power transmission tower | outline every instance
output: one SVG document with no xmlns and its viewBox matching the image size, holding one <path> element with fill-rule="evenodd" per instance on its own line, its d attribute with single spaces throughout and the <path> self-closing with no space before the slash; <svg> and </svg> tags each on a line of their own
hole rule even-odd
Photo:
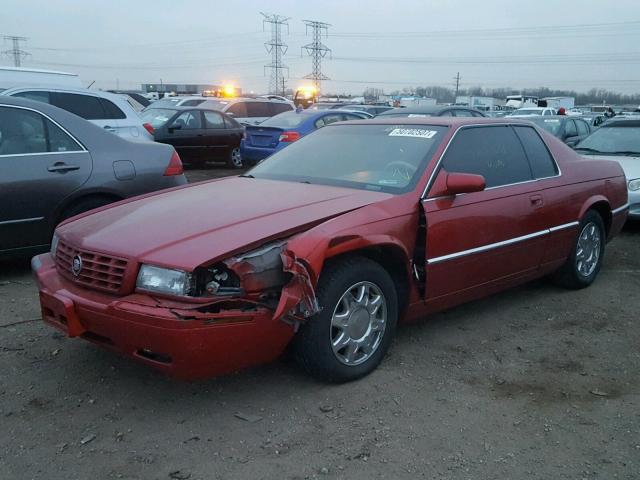
<svg viewBox="0 0 640 480">
<path fill-rule="evenodd" d="M 322 36 L 328 37 L 328 28 L 331 24 L 310 20 L 303 20 L 306 26 L 307 35 L 310 27 L 312 31 L 312 42 L 302 47 L 312 59 L 312 72 L 304 77 L 305 78 L 313 80 L 314 86 L 318 93 L 320 90 L 320 81 L 330 79 L 322 73 L 321 66 L 322 60 L 326 55 L 331 53 L 331 49 L 322 43 Z"/>
<path fill-rule="evenodd" d="M 457 100 L 459 90 L 460 80 L 460 74 L 458 71 L 456 77 L 454 77 L 455 83 L 455 89 L 454 104 Z"/>
<path fill-rule="evenodd" d="M 20 67 L 22 58 L 31 55 L 25 51 L 20 48 L 20 42 L 28 41 L 26 37 L 16 36 L 11 36 L 5 35 L 3 37 L 6 42 L 8 40 L 12 42 L 12 47 L 10 50 L 6 50 L 1 52 L 8 56 L 13 56 L 14 67 Z"/>
<path fill-rule="evenodd" d="M 288 67 L 283 64 L 282 57 L 287 51 L 288 47 L 282 40 L 282 28 L 286 26 L 288 34 L 289 30 L 288 22 L 289 18 L 274 14 L 269 15 L 261 12 L 263 18 L 263 30 L 265 24 L 270 24 L 271 32 L 271 40 L 265 43 L 266 51 L 271 54 L 272 59 L 270 64 L 264 66 L 271 69 L 271 74 L 269 88 L 269 93 L 285 95 L 285 85 L 284 70 L 287 70 L 288 77 Z"/>
</svg>

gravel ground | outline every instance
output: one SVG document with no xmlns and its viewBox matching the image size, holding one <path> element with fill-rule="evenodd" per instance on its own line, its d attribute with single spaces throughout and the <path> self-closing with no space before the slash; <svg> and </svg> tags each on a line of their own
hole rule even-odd
<svg viewBox="0 0 640 480">
<path fill-rule="evenodd" d="M 590 289 L 566 292 L 542 280 L 432 317 L 421 323 L 400 329 L 388 357 L 370 377 L 340 387 L 312 381 L 286 359 L 250 371 L 197 383 L 178 382 L 81 341 L 69 339 L 40 323 L 37 294 L 26 260 L 0 263 L 0 422 L 0 478 L 5 479 L 288 479 L 325 478 L 365 479 L 388 478 L 469 479 L 639 479 L 640 475 L 640 337 L 637 320 L 640 305 L 640 226 L 630 226 L 608 247 L 601 275 Z M 239 172 L 213 168 L 187 172 L 192 181 Z"/>
</svg>

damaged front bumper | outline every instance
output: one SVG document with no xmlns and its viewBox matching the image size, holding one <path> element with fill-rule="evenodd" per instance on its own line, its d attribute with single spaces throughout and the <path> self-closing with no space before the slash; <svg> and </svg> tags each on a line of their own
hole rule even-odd
<svg viewBox="0 0 640 480">
<path fill-rule="evenodd" d="M 81 288 L 59 275 L 51 255 L 47 253 L 33 258 L 32 266 L 40 291 L 40 303 L 44 322 L 64 332 L 71 337 L 79 337 L 142 362 L 175 377 L 186 379 L 205 378 L 232 372 L 247 367 L 271 361 L 281 354 L 294 334 L 297 321 L 318 311 L 318 307 L 312 280 L 304 264 L 285 249 L 281 254 L 284 270 L 291 275 L 283 287 L 276 308 L 268 307 L 257 301 L 236 298 L 214 299 L 206 303 L 191 303 L 160 299 L 147 295 L 135 293 L 125 297 L 117 297 Z"/>
</svg>

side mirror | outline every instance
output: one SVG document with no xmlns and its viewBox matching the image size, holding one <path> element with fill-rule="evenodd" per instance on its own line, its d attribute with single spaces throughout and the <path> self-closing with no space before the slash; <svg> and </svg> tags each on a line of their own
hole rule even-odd
<svg viewBox="0 0 640 480">
<path fill-rule="evenodd" d="M 448 195 L 453 195 L 476 192 L 484 190 L 486 186 L 485 178 L 481 175 L 461 173 L 454 173 L 447 173 L 446 180 L 446 190 Z"/>
<path fill-rule="evenodd" d="M 169 133 L 173 133 L 173 131 L 178 130 L 182 128 L 182 126 L 181 124 L 173 123 L 168 127 L 168 131 Z"/>
<path fill-rule="evenodd" d="M 232 112 L 225 112 L 228 116 L 233 117 L 235 117 L 235 114 Z"/>
</svg>

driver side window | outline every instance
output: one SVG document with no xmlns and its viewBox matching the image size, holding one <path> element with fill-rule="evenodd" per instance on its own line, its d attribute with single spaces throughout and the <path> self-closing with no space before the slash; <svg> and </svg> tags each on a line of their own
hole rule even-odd
<svg viewBox="0 0 640 480">
<path fill-rule="evenodd" d="M 534 179 L 531 169 L 521 144 L 510 126 L 493 126 L 491 127 L 471 127 L 463 128 L 458 131 L 443 160 L 442 166 L 447 172 L 466 173 L 481 175 L 485 178 L 487 188 L 517 183 Z"/>
</svg>

